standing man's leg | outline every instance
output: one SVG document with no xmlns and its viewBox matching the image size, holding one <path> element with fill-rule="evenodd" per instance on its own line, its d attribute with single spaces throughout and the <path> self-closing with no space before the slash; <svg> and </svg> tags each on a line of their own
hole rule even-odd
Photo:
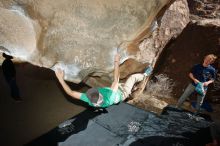
<svg viewBox="0 0 220 146">
<path fill-rule="evenodd" d="M 198 93 L 197 97 L 196 110 L 197 114 L 198 113 L 201 107 L 204 100 L 206 94 L 204 95 L 199 95 Z"/>
<path fill-rule="evenodd" d="M 125 100 L 131 93 L 133 87 L 135 83 L 142 81 L 144 79 L 145 75 L 143 74 L 137 73 L 139 74 L 134 74 L 130 76 L 122 87 L 123 89 L 123 93 L 124 97 L 123 95 L 123 100 Z"/>
<path fill-rule="evenodd" d="M 178 108 L 180 108 L 186 99 L 188 97 L 194 92 L 195 88 L 191 83 L 187 86 L 187 87 L 184 92 L 179 99 L 177 105 Z"/>
</svg>

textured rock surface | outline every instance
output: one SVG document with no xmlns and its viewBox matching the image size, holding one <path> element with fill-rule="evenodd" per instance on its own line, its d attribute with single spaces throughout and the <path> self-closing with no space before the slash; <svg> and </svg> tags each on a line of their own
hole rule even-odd
<svg viewBox="0 0 220 146">
<path fill-rule="evenodd" d="M 202 18 L 200 17 L 205 18 L 220 18 L 220 1 L 218 0 L 188 0 L 191 16 L 192 15 Z"/>
<path fill-rule="evenodd" d="M 214 25 L 220 27 L 220 20 L 219 22 L 220 16 L 220 1 L 218 0 L 188 0 L 189 7 L 190 11 L 190 17 L 192 21 L 193 22 L 198 24 L 199 25 L 207 26 L 208 25 Z"/>
<path fill-rule="evenodd" d="M 140 50 L 137 55 L 137 59 L 141 62 L 152 62 L 156 61 L 161 52 L 166 44 L 168 43 L 171 38 L 176 38 L 182 31 L 186 26 L 190 20 L 189 17 L 189 12 L 188 5 L 186 0 L 176 0 L 165 12 L 163 16 L 162 16 L 154 23 L 154 27 L 155 29 L 152 34 L 143 41 L 140 45 Z"/>
<path fill-rule="evenodd" d="M 198 24 L 196 25 L 207 26 L 209 27 L 211 25 L 215 26 L 220 27 L 220 1 L 218 0 L 188 0 L 188 3 L 190 11 L 190 17 L 192 22 Z"/>
<path fill-rule="evenodd" d="M 2 0 L 0 6 L 1 16 L 0 29 L 2 34 L 0 38 L 0 45 L 8 49 L 12 55 L 24 61 L 28 61 L 36 65 L 51 68 L 55 66 L 61 66 L 66 72 L 66 79 L 76 82 L 79 82 L 91 72 L 110 72 L 113 68 L 113 58 L 116 51 L 116 47 L 123 42 L 120 52 L 122 56 L 122 63 L 131 54 L 138 51 L 134 47 L 126 49 L 129 43 L 133 41 L 149 27 L 154 19 L 163 7 L 170 3 L 171 0 L 139 0 L 133 1 L 125 0 L 115 1 L 117 0 L 106 1 L 94 0 L 90 1 L 68 0 L 61 1 L 57 0 L 53 1 L 47 0 L 36 1 L 32 0 L 8 1 Z"/>
</svg>

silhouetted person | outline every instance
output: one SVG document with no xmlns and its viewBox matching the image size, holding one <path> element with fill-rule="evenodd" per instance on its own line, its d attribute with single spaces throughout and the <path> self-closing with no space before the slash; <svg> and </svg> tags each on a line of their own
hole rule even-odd
<svg viewBox="0 0 220 146">
<path fill-rule="evenodd" d="M 19 91 L 18 87 L 16 83 L 16 72 L 13 62 L 10 60 L 14 58 L 13 57 L 6 54 L 4 52 L 2 56 L 5 58 L 5 59 L 2 64 L 2 68 L 4 76 L 6 80 L 10 87 L 11 92 L 11 96 L 14 100 L 19 101 L 23 100 L 20 97 Z"/>
</svg>

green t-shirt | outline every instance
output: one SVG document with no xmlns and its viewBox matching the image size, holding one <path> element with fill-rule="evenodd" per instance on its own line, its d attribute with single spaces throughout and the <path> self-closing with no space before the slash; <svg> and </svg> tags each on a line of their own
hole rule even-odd
<svg viewBox="0 0 220 146">
<path fill-rule="evenodd" d="M 99 92 L 103 97 L 103 103 L 99 106 L 105 108 L 113 104 L 115 104 L 121 101 L 122 101 L 123 97 L 122 99 L 122 92 L 119 90 L 116 91 L 116 92 L 111 89 L 112 88 L 106 87 L 102 87 L 104 88 L 97 88 Z M 80 99 L 81 100 L 88 103 L 89 105 L 94 107 L 93 103 L 91 102 L 85 93 L 82 93 Z"/>
</svg>

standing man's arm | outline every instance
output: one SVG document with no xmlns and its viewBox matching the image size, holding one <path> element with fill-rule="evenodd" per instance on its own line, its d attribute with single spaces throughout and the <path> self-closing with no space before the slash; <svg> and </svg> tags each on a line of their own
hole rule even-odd
<svg viewBox="0 0 220 146">
<path fill-rule="evenodd" d="M 216 70 L 215 70 L 211 73 L 212 77 L 210 78 L 211 79 L 205 82 L 204 83 L 204 84 L 202 85 L 207 86 L 215 81 L 217 74 Z"/>
<path fill-rule="evenodd" d="M 119 82 L 120 75 L 119 70 L 120 57 L 118 53 L 115 55 L 114 62 L 114 80 L 111 86 L 111 88 L 113 91 L 117 91 L 118 90 Z"/>
<path fill-rule="evenodd" d="M 192 73 L 189 73 L 189 77 L 193 80 L 195 84 L 199 83 L 200 81 L 194 77 Z M 212 79 L 208 81 L 203 83 L 204 86 L 208 86 L 210 84 L 214 82 L 214 79 Z"/>
<path fill-rule="evenodd" d="M 59 69 L 58 68 L 55 72 L 56 76 L 57 77 L 65 92 L 73 98 L 76 99 L 80 99 L 81 93 L 76 91 L 71 90 L 69 86 L 68 86 L 64 80 L 64 74 L 63 70 Z"/>
<path fill-rule="evenodd" d="M 196 84 L 200 82 L 199 80 L 194 77 L 193 73 L 190 72 L 189 75 L 190 79 Z"/>
<path fill-rule="evenodd" d="M 204 86 L 208 86 L 210 84 L 214 82 L 214 80 L 212 79 L 208 81 L 203 83 Z"/>
</svg>

